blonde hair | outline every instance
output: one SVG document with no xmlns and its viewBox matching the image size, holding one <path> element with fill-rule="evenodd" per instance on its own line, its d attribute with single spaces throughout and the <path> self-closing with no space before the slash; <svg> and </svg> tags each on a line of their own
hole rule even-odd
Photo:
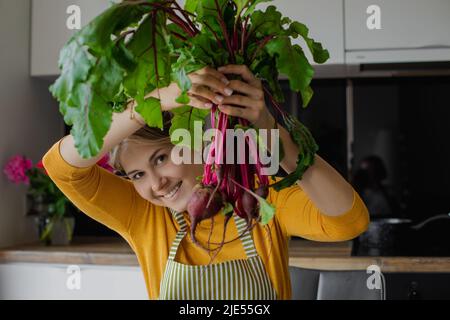
<svg viewBox="0 0 450 320">
<path fill-rule="evenodd" d="M 135 143 L 143 145 L 148 144 L 153 144 L 172 145 L 169 132 L 171 121 L 171 114 L 167 112 L 163 112 L 163 129 L 152 127 L 146 125 L 138 130 L 134 133 L 120 142 L 119 144 L 112 148 L 109 154 L 109 163 L 115 170 L 115 174 L 122 176 L 126 176 L 125 170 L 123 168 L 120 162 L 120 156 L 122 151 L 124 147 L 130 143 Z"/>
</svg>

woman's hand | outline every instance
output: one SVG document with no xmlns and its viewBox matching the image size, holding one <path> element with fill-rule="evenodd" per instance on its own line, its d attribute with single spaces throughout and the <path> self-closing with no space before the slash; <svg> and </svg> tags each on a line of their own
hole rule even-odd
<svg viewBox="0 0 450 320">
<path fill-rule="evenodd" d="M 211 101 L 217 104 L 219 104 L 221 97 L 232 95 L 233 91 L 227 85 L 229 82 L 227 78 L 220 72 L 208 66 L 187 75 L 192 82 L 192 86 L 188 93 L 190 100 L 189 105 L 201 109 L 208 109 L 212 107 Z M 175 100 L 180 96 L 182 92 L 176 83 L 174 81 L 167 87 L 154 90 L 149 96 L 160 99 L 161 103 L 161 107 L 164 112 L 184 105 L 176 102 Z"/>
<path fill-rule="evenodd" d="M 265 103 L 263 86 L 261 80 L 255 77 L 246 65 L 227 65 L 217 69 L 224 74 L 233 74 L 240 75 L 244 81 L 236 80 L 230 80 L 228 87 L 232 89 L 236 94 L 226 97 L 219 103 L 219 110 L 226 114 L 233 116 L 240 117 L 247 120 L 259 129 L 272 129 L 274 125 L 274 118 L 270 113 Z"/>
</svg>

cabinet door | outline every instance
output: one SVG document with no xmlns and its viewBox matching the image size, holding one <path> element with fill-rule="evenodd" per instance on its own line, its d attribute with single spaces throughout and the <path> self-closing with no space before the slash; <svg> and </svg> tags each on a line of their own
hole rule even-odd
<svg viewBox="0 0 450 320">
<path fill-rule="evenodd" d="M 59 53 L 64 45 L 77 30 L 70 30 L 67 26 L 67 21 L 71 14 L 66 11 L 71 5 L 75 5 L 80 8 L 81 26 L 86 25 L 95 17 L 109 7 L 110 0 L 32 0 L 32 10 L 31 17 L 32 21 L 31 42 L 31 76 L 50 76 L 59 74 L 58 63 Z"/>
<path fill-rule="evenodd" d="M 274 0 L 274 1 L 263 3 L 256 7 L 263 10 L 271 5 L 275 5 L 280 12 L 285 16 L 305 24 L 310 30 L 309 35 L 316 41 L 322 43 L 323 47 L 327 49 L 330 53 L 330 58 L 325 64 L 344 64 L 344 39 L 343 35 L 344 31 L 343 0 Z M 309 60 L 313 62 L 312 57 L 306 45 L 302 39 L 297 38 L 292 42 L 300 45 L 304 50 Z"/>
<path fill-rule="evenodd" d="M 348 58 L 347 62 L 400 62 L 449 60 L 450 54 L 450 1 L 445 0 L 345 0 L 345 48 Z M 370 29 L 366 22 L 376 15 L 374 11 L 367 9 L 373 5 L 378 6 L 379 12 L 380 29 Z M 375 61 L 365 61 L 365 56 Z M 359 59 L 354 53 L 359 51 Z M 372 50 L 367 53 L 363 53 L 368 50 Z"/>
<path fill-rule="evenodd" d="M 50 264 L 32 263 L 11 263 L 7 264 L 0 264 L 0 300 L 16 299 L 21 300 L 37 299 L 48 300 L 60 299 L 65 300 L 91 299 L 122 300 L 134 299 L 143 300 L 148 300 L 145 282 L 141 269 L 136 266 L 81 265 Z"/>
</svg>

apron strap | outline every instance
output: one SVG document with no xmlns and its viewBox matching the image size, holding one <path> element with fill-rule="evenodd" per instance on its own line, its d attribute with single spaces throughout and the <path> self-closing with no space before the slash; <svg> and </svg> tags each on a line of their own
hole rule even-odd
<svg viewBox="0 0 450 320">
<path fill-rule="evenodd" d="M 171 246 L 168 259 L 173 261 L 175 257 L 180 243 L 184 237 L 187 233 L 187 225 L 185 220 L 182 214 L 170 208 L 169 209 L 170 211 L 180 227 L 180 229 L 177 234 Z"/>
<path fill-rule="evenodd" d="M 246 230 L 245 234 L 241 237 L 241 241 L 244 247 L 244 249 L 248 258 L 251 258 L 257 256 L 257 254 L 253 239 L 251 234 L 248 229 L 247 231 L 246 229 L 247 227 L 247 223 L 245 219 L 241 218 L 236 214 L 233 215 L 238 232 L 238 235 L 240 235 Z"/>
<path fill-rule="evenodd" d="M 169 209 L 180 227 L 180 231 L 185 232 L 187 231 L 187 224 L 182 214 L 170 208 Z"/>
<path fill-rule="evenodd" d="M 187 233 L 187 224 L 182 214 L 170 208 L 169 207 L 169 211 L 170 211 L 180 227 L 180 232 L 179 230 L 172 244 L 169 254 L 169 260 L 174 260 L 180 243 Z M 257 256 L 257 252 L 251 234 L 248 229 L 242 237 L 241 236 L 241 241 L 243 245 L 247 258 L 252 258 Z M 234 214 L 233 216 L 237 229 L 239 236 L 247 229 L 246 220 Z"/>
</svg>

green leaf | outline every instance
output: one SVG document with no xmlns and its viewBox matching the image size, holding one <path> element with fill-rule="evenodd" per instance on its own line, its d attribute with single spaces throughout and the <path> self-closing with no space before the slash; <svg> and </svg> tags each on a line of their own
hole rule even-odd
<svg viewBox="0 0 450 320">
<path fill-rule="evenodd" d="M 187 91 L 191 89 L 192 84 L 191 81 L 188 76 L 184 67 L 179 68 L 178 67 L 174 73 L 174 76 L 180 89 L 182 90 L 182 94 L 176 101 L 181 104 L 190 102 L 189 101 L 189 99 L 187 95 Z"/>
<path fill-rule="evenodd" d="M 119 92 L 122 83 L 124 78 L 124 70 L 112 57 L 108 55 L 103 55 L 99 60 L 95 67 L 94 67 L 91 75 L 89 78 L 88 82 L 92 85 L 93 93 L 102 97 L 106 101 L 112 101 Z"/>
<path fill-rule="evenodd" d="M 294 172 L 291 173 L 276 183 L 271 185 L 277 192 L 292 185 L 302 178 L 303 174 L 310 166 L 314 164 L 315 155 L 318 151 L 318 147 L 309 130 L 297 119 L 291 115 L 287 115 L 285 118 L 286 127 L 295 143 L 299 146 L 300 152 L 297 161 L 297 166 Z"/>
<path fill-rule="evenodd" d="M 312 88 L 309 86 L 300 92 L 302 97 L 303 107 L 305 107 L 308 105 L 312 98 L 313 94 L 314 93 Z"/>
<path fill-rule="evenodd" d="M 234 210 L 232 204 L 228 202 L 226 202 L 222 210 L 222 214 L 225 215 L 227 215 L 233 212 Z"/>
<path fill-rule="evenodd" d="M 80 106 L 77 108 L 70 107 L 70 113 L 65 115 L 69 123 L 74 123 L 71 132 L 75 141 L 75 145 L 81 157 L 86 159 L 96 156 L 100 151 L 103 145 L 103 139 L 110 127 L 112 120 L 112 110 L 108 104 L 98 95 L 94 93 L 91 86 L 87 84 L 79 84 L 75 91 L 76 96 L 73 96 L 72 105 Z"/>
<path fill-rule="evenodd" d="M 51 234 L 53 227 L 54 224 L 53 221 L 51 221 L 45 226 L 44 230 L 41 235 L 40 238 L 41 241 L 43 241 L 51 238 Z"/>
<path fill-rule="evenodd" d="M 301 92 L 304 98 L 303 105 L 306 106 L 309 102 L 312 91 L 308 88 L 314 75 L 314 70 L 305 56 L 300 46 L 291 44 L 290 38 L 286 36 L 278 37 L 268 42 L 265 48 L 272 57 L 275 57 L 278 70 L 288 77 L 291 89 L 297 92 Z"/>
<path fill-rule="evenodd" d="M 206 65 L 200 61 L 197 61 L 191 51 L 187 47 L 176 51 L 180 54 L 177 60 L 172 66 L 172 78 L 178 85 L 182 92 L 180 96 L 175 101 L 181 104 L 189 104 L 189 98 L 187 94 L 188 90 L 190 90 L 192 85 L 191 81 L 188 76 L 188 74 L 202 68 Z"/>
<path fill-rule="evenodd" d="M 270 2 L 274 0 L 252 0 L 251 2 L 250 0 L 251 5 L 250 5 L 242 16 L 245 17 L 253 13 L 255 9 L 256 6 L 261 3 L 266 2 Z"/>
<path fill-rule="evenodd" d="M 171 137 L 171 141 L 174 145 L 183 146 L 196 149 L 195 146 L 201 146 L 202 142 L 203 136 L 195 133 L 195 129 L 194 125 L 196 121 L 200 121 L 203 127 L 206 116 L 211 112 L 207 109 L 201 109 L 195 108 L 191 106 L 183 106 L 178 108 L 171 110 L 174 115 L 171 122 L 171 126 L 169 130 Z M 174 140 L 173 135 L 174 131 L 178 129 L 185 129 L 189 131 L 192 140 L 190 141 L 181 140 L 181 141 Z"/>
<path fill-rule="evenodd" d="M 199 0 L 199 4 L 197 7 L 197 17 L 198 19 L 202 19 L 206 16 L 212 16 L 218 18 L 220 17 L 217 9 L 220 9 L 223 13 L 227 7 L 228 0 L 201 0 L 200 2 Z M 223 16 L 219 18 L 225 18 Z M 218 4 L 218 8 L 217 6 L 216 4 Z"/>
<path fill-rule="evenodd" d="M 305 25 L 299 22 L 295 21 L 290 24 L 288 31 L 288 35 L 292 36 L 292 37 L 296 38 L 300 35 L 305 41 L 312 55 L 315 62 L 318 63 L 324 63 L 328 60 L 330 56 L 328 50 L 324 49 L 321 43 L 315 41 L 308 36 L 309 30 Z"/>
<path fill-rule="evenodd" d="M 259 212 L 261 219 L 261 224 L 264 225 L 268 224 L 275 214 L 275 207 L 268 202 L 263 198 L 258 196 L 259 208 Z"/>
<path fill-rule="evenodd" d="M 139 98 L 137 101 L 138 105 L 135 109 L 144 119 L 148 126 L 153 127 L 157 127 L 163 130 L 163 116 L 162 114 L 160 100 L 152 97 L 143 100 Z"/>
<path fill-rule="evenodd" d="M 190 49 L 191 55 L 195 58 L 190 61 L 194 63 L 194 65 L 203 66 L 201 67 L 208 65 L 214 68 L 227 64 L 229 56 L 229 54 L 225 47 L 218 47 L 216 39 L 208 33 L 201 33 L 191 39 L 193 45 Z"/>
<path fill-rule="evenodd" d="M 182 36 L 186 38 L 189 38 L 188 34 L 179 26 L 173 23 L 171 23 L 167 25 L 167 30 L 169 33 L 168 49 L 172 54 L 175 49 L 178 49 L 184 46 L 185 42 L 181 39 L 176 36 L 171 34 L 171 32 L 175 32 Z"/>
<path fill-rule="evenodd" d="M 61 70 L 61 74 L 54 84 L 50 86 L 50 90 L 53 96 L 61 102 L 67 101 L 77 85 L 87 80 L 90 70 L 95 64 L 95 57 L 90 54 L 86 48 L 78 43 L 77 39 L 72 38 L 63 48 L 60 53 L 59 62 L 59 66 Z"/>
<path fill-rule="evenodd" d="M 153 70 L 153 64 L 148 57 L 139 59 L 136 67 L 133 72 L 129 73 L 123 80 L 123 86 L 127 95 L 131 97 L 136 98 L 140 94 L 141 96 L 145 96 L 144 92 L 146 92 L 152 76 L 151 72 L 149 70 Z"/>
<path fill-rule="evenodd" d="M 122 41 L 112 48 L 112 56 L 117 62 L 121 67 L 129 72 L 131 72 L 135 69 L 137 64 L 134 57 L 132 52 L 127 48 L 123 42 L 124 41 Z"/>
<path fill-rule="evenodd" d="M 101 54 L 110 50 L 113 44 L 112 35 L 123 29 L 132 23 L 139 21 L 145 12 L 143 9 L 135 5 L 118 4 L 111 7 L 98 16 L 82 29 L 74 35 L 83 45 L 86 45 L 97 54 Z"/>
<path fill-rule="evenodd" d="M 191 13 L 195 13 L 198 9 L 198 7 L 201 2 L 201 0 L 186 0 L 185 2 L 184 9 L 189 12 Z"/>
<path fill-rule="evenodd" d="M 62 217 L 65 214 L 66 200 L 65 198 L 60 198 L 56 201 L 55 206 L 56 214 Z"/>
<path fill-rule="evenodd" d="M 252 64 L 251 68 L 256 76 L 266 81 L 269 88 L 275 100 L 279 103 L 283 103 L 285 100 L 284 94 L 278 80 L 279 76 L 278 70 L 276 66 L 276 59 L 265 54 L 268 56 L 260 60 L 255 61 L 254 65 Z"/>
<path fill-rule="evenodd" d="M 68 219 L 65 219 L 63 220 L 66 228 L 67 238 L 70 242 L 71 241 L 73 236 L 72 232 L 72 228 L 70 224 Z"/>
<path fill-rule="evenodd" d="M 254 12 L 251 17 L 251 25 L 250 32 L 255 32 L 259 38 L 270 35 L 275 36 L 280 35 L 284 33 L 282 22 L 282 14 L 278 11 L 277 11 L 276 7 L 271 5 L 264 12 L 259 10 Z"/>
<path fill-rule="evenodd" d="M 190 101 L 190 99 L 186 91 L 185 91 L 183 92 L 182 92 L 180 96 L 176 98 L 176 100 L 175 101 L 180 104 L 188 104 Z"/>
<path fill-rule="evenodd" d="M 130 40 L 127 46 L 128 50 L 133 54 L 137 63 L 136 68 L 125 77 L 123 84 L 127 95 L 136 99 L 139 96 L 144 97 L 150 92 L 157 88 L 165 87 L 169 85 L 171 81 L 171 76 L 170 53 L 166 42 L 170 37 L 167 38 L 165 32 L 161 26 L 165 24 L 164 16 L 161 13 L 156 16 L 156 27 L 153 23 L 152 16 L 147 16 L 140 25 L 133 36 Z M 155 40 L 151 37 L 155 33 Z M 156 48 L 156 54 L 153 48 L 154 45 Z"/>
<path fill-rule="evenodd" d="M 149 14 L 143 21 L 139 26 L 132 37 L 127 44 L 127 48 L 133 55 L 137 59 L 142 58 L 143 54 L 150 51 L 151 44 L 150 42 L 149 35 L 152 32 L 153 28 L 151 16 Z"/>
</svg>

